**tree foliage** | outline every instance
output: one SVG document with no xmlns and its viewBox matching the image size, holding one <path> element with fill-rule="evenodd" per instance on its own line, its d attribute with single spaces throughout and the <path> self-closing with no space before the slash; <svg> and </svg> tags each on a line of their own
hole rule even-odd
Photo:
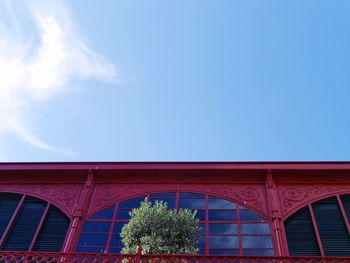
<svg viewBox="0 0 350 263">
<path fill-rule="evenodd" d="M 156 201 L 153 206 L 146 198 L 141 204 L 139 208 L 134 209 L 130 212 L 131 220 L 122 228 L 121 235 L 124 246 L 121 253 L 136 253 L 137 246 L 142 246 L 144 254 L 196 254 L 199 250 L 194 246 L 198 243 L 199 233 L 198 219 L 195 218 L 196 212 L 188 209 L 181 209 L 177 211 L 174 209 L 168 209 L 166 202 L 160 201 Z"/>
</svg>

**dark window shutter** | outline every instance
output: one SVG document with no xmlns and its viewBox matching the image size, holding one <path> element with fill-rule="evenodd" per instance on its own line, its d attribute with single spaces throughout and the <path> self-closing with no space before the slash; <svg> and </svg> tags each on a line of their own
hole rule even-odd
<svg viewBox="0 0 350 263">
<path fill-rule="evenodd" d="M 0 238 L 1 238 L 13 215 L 19 203 L 22 196 L 22 195 L 17 194 L 5 193 L 0 193 Z"/>
<path fill-rule="evenodd" d="M 325 255 L 328 256 L 350 256 L 350 240 L 346 225 L 345 223 L 336 197 L 332 197 L 317 202 L 312 205 L 318 229 L 323 247 Z"/>
<path fill-rule="evenodd" d="M 40 231 L 37 239 L 33 248 L 33 251 L 39 251 L 58 252 L 61 250 L 67 231 L 69 224 L 69 218 L 65 214 L 55 207 L 51 205 L 49 209 Z"/>
<path fill-rule="evenodd" d="M 19 251 L 27 251 L 29 248 L 42 216 L 44 211 L 47 204 L 46 202 L 32 197 L 26 197 L 21 208 L 14 221 L 11 227 L 1 248 L 2 250 Z"/>
<path fill-rule="evenodd" d="M 298 211 L 288 218 L 285 222 L 285 228 L 287 237 L 289 252 L 291 256 L 319 256 L 320 252 L 317 241 L 316 235 L 314 230 L 312 221 L 308 207 L 304 207 Z"/>
<path fill-rule="evenodd" d="M 341 198 L 342 203 L 348 219 L 350 222 L 350 195 L 342 195 Z"/>
</svg>

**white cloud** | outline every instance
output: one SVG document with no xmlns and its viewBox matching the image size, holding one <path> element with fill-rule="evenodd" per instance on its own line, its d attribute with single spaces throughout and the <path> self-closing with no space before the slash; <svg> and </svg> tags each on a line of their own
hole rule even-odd
<svg viewBox="0 0 350 263">
<path fill-rule="evenodd" d="M 31 120 L 27 113 L 37 104 L 54 98 L 59 94 L 70 89 L 70 82 L 76 78 L 83 79 L 96 78 L 113 82 L 116 76 L 115 69 L 113 65 L 87 47 L 80 38 L 72 23 L 71 16 L 63 1 L 42 1 L 38 0 L 28 1 L 7 1 L 2 3 L 5 16 L 0 16 L 0 135 L 2 139 L 9 134 L 14 133 L 26 142 L 38 148 L 59 153 L 68 154 L 68 151 L 61 150 L 41 140 L 36 133 Z"/>
</svg>

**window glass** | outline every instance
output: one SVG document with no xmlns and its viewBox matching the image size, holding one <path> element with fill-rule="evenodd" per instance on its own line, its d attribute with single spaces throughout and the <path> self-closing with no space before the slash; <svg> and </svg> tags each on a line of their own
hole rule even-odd
<svg viewBox="0 0 350 263">
<path fill-rule="evenodd" d="M 237 234 L 237 224 L 209 224 L 209 234 Z"/>
<path fill-rule="evenodd" d="M 150 200 L 152 203 L 153 205 L 157 199 L 157 201 L 163 201 L 167 203 L 167 207 L 171 209 L 174 209 L 175 208 L 175 204 L 176 202 L 175 198 L 150 198 Z"/>
<path fill-rule="evenodd" d="M 76 250 L 76 252 L 85 253 L 105 253 L 105 250 L 107 250 L 103 247 L 77 247 Z"/>
<path fill-rule="evenodd" d="M 209 248 L 238 248 L 239 246 L 238 237 L 236 236 L 210 236 L 208 237 L 209 241 Z"/>
<path fill-rule="evenodd" d="M 248 210 L 240 210 L 240 219 L 243 220 L 263 220 L 263 218 L 262 218 L 258 215 L 252 211 Z"/>
<path fill-rule="evenodd" d="M 244 224 L 245 223 L 241 224 L 241 233 L 244 234 L 270 234 L 270 225 L 265 223 L 260 223 Z"/>
<path fill-rule="evenodd" d="M 198 209 L 205 209 L 206 205 L 205 203 L 205 199 L 180 199 L 179 202 L 179 208 L 183 208 Z"/>
<path fill-rule="evenodd" d="M 83 226 L 82 232 L 109 232 L 110 230 L 111 223 L 109 222 L 85 222 Z"/>
<path fill-rule="evenodd" d="M 80 240 L 79 238 L 78 245 L 79 247 L 86 246 L 105 246 L 107 242 L 108 238 L 108 234 L 84 234 L 84 233 L 80 235 Z"/>
<path fill-rule="evenodd" d="M 236 220 L 236 210 L 209 210 L 209 220 Z"/>
<path fill-rule="evenodd" d="M 121 231 L 125 223 L 121 223 L 117 222 L 114 224 L 113 233 L 121 233 Z"/>
<path fill-rule="evenodd" d="M 134 208 L 139 207 L 142 201 L 144 201 L 145 197 L 140 197 L 142 198 L 135 198 L 127 200 L 120 202 L 118 209 L 119 208 Z"/>
<path fill-rule="evenodd" d="M 132 209 L 119 209 L 117 212 L 116 219 L 122 219 L 126 220 L 130 219 L 129 211 L 130 213 Z"/>
<path fill-rule="evenodd" d="M 148 195 L 147 198 L 153 203 L 157 200 L 167 202 L 169 208 L 190 209 L 197 212 L 195 217 L 199 219 L 200 235 L 199 242 L 196 246 L 199 250 L 199 254 L 224 255 L 239 255 L 243 250 L 249 253 L 259 255 L 259 251 L 261 251 L 260 255 L 270 255 L 272 248 L 272 244 L 270 232 L 270 225 L 255 213 L 242 206 L 239 206 L 230 201 L 204 194 L 184 192 L 166 192 L 162 193 L 156 193 Z M 132 209 L 138 207 L 145 197 L 139 197 L 125 200 L 95 214 L 91 219 L 99 219 L 97 222 L 87 221 L 82 233 L 78 248 L 86 247 L 87 251 L 89 247 L 94 249 L 104 247 L 111 253 L 119 253 L 123 246 L 120 234 L 122 228 L 130 218 L 129 213 Z M 96 237 L 96 233 L 104 233 L 108 227 L 109 231 L 108 235 Z M 89 236 L 87 231 L 94 231 L 95 235 Z M 106 223 L 97 227 L 95 223 Z M 238 206 L 240 209 L 240 218 L 238 218 Z M 117 215 L 112 219 L 113 211 Z M 108 248 L 106 242 L 109 242 Z M 240 244 L 244 246 L 239 248 Z M 117 210 L 113 210 L 114 206 Z"/>
<path fill-rule="evenodd" d="M 90 217 L 92 219 L 112 219 L 114 210 L 115 205 L 114 207 L 114 205 L 101 211 Z"/>
<path fill-rule="evenodd" d="M 273 254 L 274 254 L 272 249 L 259 250 L 249 249 L 244 249 L 243 251 L 243 255 L 254 256 L 273 256 Z"/>
<path fill-rule="evenodd" d="M 235 209 L 236 207 L 237 206 L 233 203 L 229 201 L 223 199 L 211 198 L 209 200 L 208 206 L 209 204 L 209 209 Z"/>
<path fill-rule="evenodd" d="M 224 249 L 210 249 L 209 252 L 212 255 L 239 255 L 240 251 L 238 249 L 234 250 L 230 249 L 232 250 Z"/>
<path fill-rule="evenodd" d="M 242 238 L 243 248 L 272 248 L 272 241 L 270 236 L 243 236 Z"/>
</svg>

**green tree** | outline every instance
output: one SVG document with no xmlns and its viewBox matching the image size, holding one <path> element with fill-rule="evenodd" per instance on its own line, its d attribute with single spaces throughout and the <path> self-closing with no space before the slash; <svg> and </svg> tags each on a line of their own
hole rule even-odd
<svg viewBox="0 0 350 263">
<path fill-rule="evenodd" d="M 129 254 L 136 253 L 137 246 L 142 246 L 144 254 L 196 254 L 199 250 L 194 246 L 198 243 L 199 233 L 198 219 L 195 218 L 196 212 L 188 209 L 181 209 L 177 211 L 174 209 L 168 209 L 166 202 L 158 201 L 157 200 L 153 206 L 146 198 L 141 204 L 139 208 L 134 209 L 130 212 L 131 220 L 122 228 L 121 235 L 124 246 L 121 253 Z"/>
</svg>

